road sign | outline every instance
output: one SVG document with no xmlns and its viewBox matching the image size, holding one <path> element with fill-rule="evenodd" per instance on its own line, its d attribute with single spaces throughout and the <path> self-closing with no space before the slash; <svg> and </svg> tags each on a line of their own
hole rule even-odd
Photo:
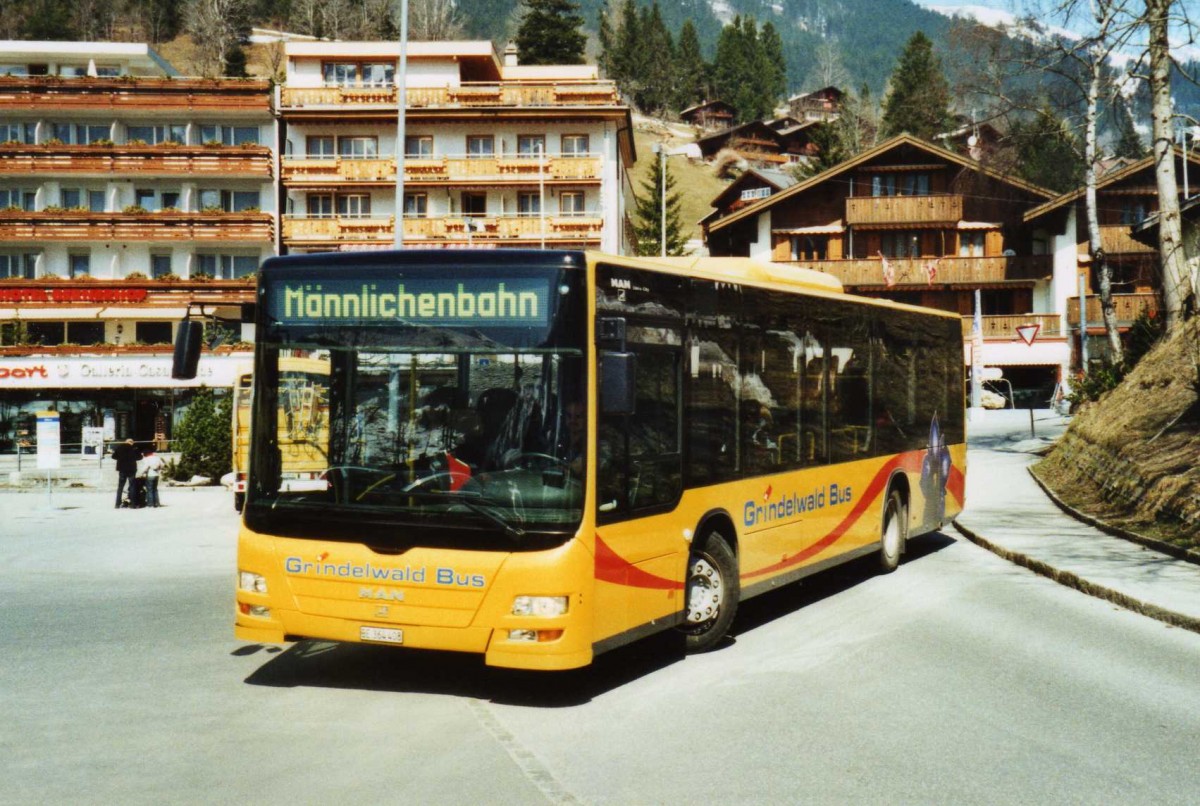
<svg viewBox="0 0 1200 806">
<path fill-rule="evenodd" d="M 1026 344 L 1031 346 L 1033 342 L 1036 338 L 1040 330 L 1040 324 L 1027 324 L 1016 327 L 1016 331 L 1021 340 Z"/>
<path fill-rule="evenodd" d="M 37 469 L 58 469 L 60 465 L 61 450 L 60 441 L 60 424 L 59 413 L 54 411 L 40 411 L 36 413 L 37 431 Z"/>
</svg>

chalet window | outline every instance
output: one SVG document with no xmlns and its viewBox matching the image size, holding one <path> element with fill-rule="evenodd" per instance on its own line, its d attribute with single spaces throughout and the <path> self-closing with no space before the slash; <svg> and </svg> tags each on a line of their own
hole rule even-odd
<svg viewBox="0 0 1200 806">
<path fill-rule="evenodd" d="M 171 254 L 150 254 L 150 277 L 155 278 L 162 277 L 172 272 Z M 138 341 L 145 341 L 139 334 Z"/>
<path fill-rule="evenodd" d="M 157 144 L 169 142 L 180 144 L 186 144 L 186 124 L 165 124 L 163 125 L 131 125 L 126 128 L 127 141 L 139 140 L 149 144 Z"/>
<path fill-rule="evenodd" d="M 920 233 L 915 232 L 884 232 L 881 237 L 881 246 L 880 250 L 885 257 L 902 258 L 917 258 L 922 254 Z"/>
<path fill-rule="evenodd" d="M 886 196 L 893 196 L 897 195 L 896 174 L 876 174 L 871 176 L 871 186 L 872 190 L 871 195 L 875 197 Z"/>
<path fill-rule="evenodd" d="M 982 257 L 984 253 L 985 233 L 981 231 L 960 232 L 960 240 L 959 255 L 963 257 Z"/>
<path fill-rule="evenodd" d="M 588 155 L 589 151 L 589 139 L 588 135 L 576 134 L 574 135 L 563 135 L 561 139 L 561 148 L 562 156 L 567 157 L 584 157 Z"/>
<path fill-rule="evenodd" d="M 1120 224 L 1128 226 L 1134 226 L 1143 222 L 1148 214 L 1148 209 L 1147 204 L 1143 201 L 1126 201 L 1122 204 Z"/>
<path fill-rule="evenodd" d="M 35 279 L 36 269 L 37 253 L 0 253 L 0 279 Z"/>
<path fill-rule="evenodd" d="M 428 197 L 426 193 L 408 193 L 404 194 L 403 215 L 406 218 L 423 218 L 427 216 L 428 210 Z"/>
<path fill-rule="evenodd" d="M 338 153 L 340 157 L 355 159 L 373 158 L 378 156 L 378 142 L 376 137 L 371 136 L 338 137 Z"/>
<path fill-rule="evenodd" d="M 204 144 L 218 143 L 222 145 L 231 146 L 247 144 L 260 144 L 260 131 L 258 126 L 238 126 L 210 124 L 200 126 L 200 141 Z"/>
<path fill-rule="evenodd" d="M 517 152 L 519 156 L 532 157 L 536 156 L 539 157 L 545 155 L 545 139 L 544 135 L 518 135 Z"/>
<path fill-rule="evenodd" d="M 334 137 L 330 136 L 308 136 L 306 139 L 306 157 L 310 159 L 332 159 L 334 156 Z"/>
<path fill-rule="evenodd" d="M 371 214 L 371 198 L 369 194 L 339 194 L 336 198 L 337 212 L 340 217 L 353 218 L 369 218 Z"/>
<path fill-rule="evenodd" d="M 462 214 L 466 217 L 481 217 L 487 214 L 486 194 L 482 193 L 473 193 L 463 192 L 461 198 Z"/>
<path fill-rule="evenodd" d="M 306 207 L 307 217 L 312 218 L 330 218 L 334 216 L 333 194 L 308 194 L 306 201 Z"/>
<path fill-rule="evenodd" d="M 765 186 L 758 188 L 752 188 L 741 191 L 740 200 L 747 201 L 769 197 L 772 191 L 770 187 Z"/>
<path fill-rule="evenodd" d="M 906 196 L 926 196 L 930 194 L 931 181 L 929 173 L 914 173 L 904 175 L 904 180 L 903 184 L 904 188 L 903 194 Z"/>
<path fill-rule="evenodd" d="M 827 260 L 829 236 L 825 235 L 816 235 L 814 236 L 794 236 L 790 237 L 791 247 L 791 260 Z"/>
<path fill-rule="evenodd" d="M 582 216 L 585 212 L 585 197 L 583 192 L 575 191 L 567 191 L 560 193 L 559 197 L 560 205 L 560 214 L 566 216 Z"/>
<path fill-rule="evenodd" d="M 429 135 L 406 135 L 405 140 L 405 158 L 424 159 L 432 158 L 433 154 L 433 137 Z"/>
<path fill-rule="evenodd" d="M 490 135 L 484 136 L 473 135 L 467 137 L 467 154 L 468 158 L 490 158 L 494 156 L 494 137 Z"/>
<path fill-rule="evenodd" d="M 0 122 L 0 142 L 7 143 L 12 143 L 33 144 L 35 141 L 35 124 L 26 122 L 20 123 Z"/>
<path fill-rule="evenodd" d="M 540 215 L 541 211 L 541 198 L 539 193 L 535 192 L 518 192 L 518 216 L 525 217 L 535 217 Z"/>
</svg>

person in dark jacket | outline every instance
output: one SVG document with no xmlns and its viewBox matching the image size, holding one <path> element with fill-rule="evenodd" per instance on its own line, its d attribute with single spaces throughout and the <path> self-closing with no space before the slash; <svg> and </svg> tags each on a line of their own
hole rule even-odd
<svg viewBox="0 0 1200 806">
<path fill-rule="evenodd" d="M 115 462 L 118 473 L 118 483 L 115 507 L 121 508 L 122 494 L 128 482 L 132 493 L 134 481 L 138 470 L 138 463 L 142 458 L 142 453 L 134 444 L 133 439 L 126 439 L 124 443 L 116 445 L 112 450 L 112 457 Z"/>
</svg>

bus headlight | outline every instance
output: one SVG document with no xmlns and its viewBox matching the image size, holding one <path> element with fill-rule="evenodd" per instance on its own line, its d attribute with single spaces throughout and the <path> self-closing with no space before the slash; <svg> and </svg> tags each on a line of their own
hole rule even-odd
<svg viewBox="0 0 1200 806">
<path fill-rule="evenodd" d="M 263 594 L 267 594 L 267 583 L 265 577 L 256 573 L 245 571 L 239 571 L 239 589 L 249 592 Z"/>
<path fill-rule="evenodd" d="M 512 609 L 512 615 L 521 616 L 550 617 L 560 616 L 566 614 L 568 609 L 568 596 L 517 596 L 514 601 Z"/>
</svg>

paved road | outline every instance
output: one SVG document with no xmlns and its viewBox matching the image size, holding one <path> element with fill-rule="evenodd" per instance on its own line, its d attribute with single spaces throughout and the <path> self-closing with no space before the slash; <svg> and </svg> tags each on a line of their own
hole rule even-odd
<svg viewBox="0 0 1200 806">
<path fill-rule="evenodd" d="M 747 603 L 739 613 L 733 640 L 716 653 L 681 659 L 655 639 L 601 657 L 592 669 L 564 675 L 531 675 L 485 669 L 473 658 L 372 647 L 305 643 L 280 651 L 240 644 L 231 633 L 235 521 L 227 492 L 166 490 L 164 510 L 113 511 L 107 493 L 56 493 L 48 510 L 44 494 L 2 492 L 0 620 L 0 803 L 674 803 L 696 800 L 735 803 L 1196 803 L 1195 749 L 1200 745 L 1200 637 L 1056 585 L 955 537 L 935 534 L 916 543 L 898 573 L 878 578 L 862 563 Z"/>
</svg>

